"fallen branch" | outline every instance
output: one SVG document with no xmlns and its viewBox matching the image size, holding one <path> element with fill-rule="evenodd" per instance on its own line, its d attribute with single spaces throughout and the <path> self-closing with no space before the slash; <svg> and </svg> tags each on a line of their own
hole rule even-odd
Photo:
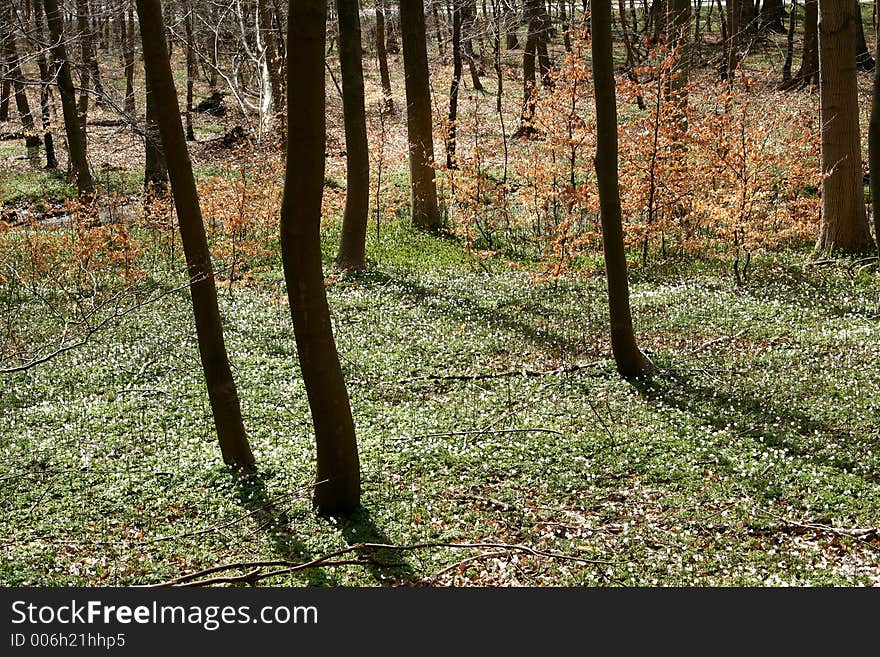
<svg viewBox="0 0 880 657">
<path fill-rule="evenodd" d="M 721 336 L 710 340 L 702 344 L 695 349 L 694 349 L 692 353 L 700 352 L 713 345 L 722 342 L 735 340 L 745 334 L 749 329 L 745 328 L 733 335 L 729 336 Z"/>
<path fill-rule="evenodd" d="M 583 558 L 534 548 L 519 544 L 494 543 L 490 542 L 469 543 L 426 542 L 409 545 L 400 545 L 376 543 L 359 543 L 326 554 L 306 562 L 296 562 L 284 560 L 250 561 L 218 565 L 159 583 L 145 586 L 145 588 L 200 586 L 221 583 L 255 583 L 261 579 L 294 573 L 313 568 L 346 565 L 374 565 L 382 567 L 396 567 L 401 565 L 362 559 L 338 559 L 349 554 L 377 550 L 396 551 L 400 552 L 442 548 L 455 549 L 484 549 L 501 550 L 500 554 L 515 552 L 520 552 L 532 556 L 592 565 L 619 565 L 621 562 Z M 206 576 L 237 569 L 249 569 L 243 575 L 202 579 Z M 264 572 L 263 568 L 281 567 L 280 569 Z"/>
</svg>

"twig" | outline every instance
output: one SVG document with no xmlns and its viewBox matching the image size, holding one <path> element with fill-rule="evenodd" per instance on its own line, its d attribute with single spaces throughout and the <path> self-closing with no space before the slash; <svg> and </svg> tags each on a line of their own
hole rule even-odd
<svg viewBox="0 0 880 657">
<path fill-rule="evenodd" d="M 727 341 L 734 340 L 740 337 L 746 333 L 748 329 L 744 328 L 735 334 L 730 336 L 721 336 L 710 340 L 702 344 L 695 349 L 694 349 L 692 353 L 696 353 L 701 351 L 717 343 Z"/>
<path fill-rule="evenodd" d="M 491 549 L 500 550 L 502 554 L 506 552 L 521 552 L 529 555 L 584 564 L 619 565 L 621 562 L 583 558 L 529 547 L 525 545 L 487 542 L 473 543 L 427 542 L 407 545 L 400 545 L 377 543 L 359 543 L 326 554 L 306 562 L 295 562 L 283 560 L 239 562 L 215 566 L 156 584 L 146 585 L 146 588 L 193 586 L 199 586 L 209 583 L 250 582 L 269 577 L 293 573 L 312 568 L 343 565 L 379 565 L 385 567 L 399 566 L 401 564 L 388 564 L 360 559 L 346 560 L 337 558 L 353 553 L 372 550 L 409 551 L 440 548 L 457 549 Z M 245 575 L 204 580 L 199 578 L 234 569 L 250 569 Z M 254 569 L 259 569 L 280 566 L 284 568 L 266 573 L 262 572 L 254 573 Z"/>
<path fill-rule="evenodd" d="M 468 436 L 490 434 L 538 433 L 547 433 L 555 435 L 564 436 L 563 432 L 554 429 L 544 428 L 522 428 L 518 429 L 505 429 L 493 430 L 481 429 L 457 431 L 428 433 L 389 439 L 394 441 L 413 440 L 425 438 L 445 437 Z"/>
</svg>

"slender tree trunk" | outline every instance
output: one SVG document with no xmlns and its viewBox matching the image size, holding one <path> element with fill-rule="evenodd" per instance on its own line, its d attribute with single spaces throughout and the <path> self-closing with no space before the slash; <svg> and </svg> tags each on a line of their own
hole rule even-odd
<svg viewBox="0 0 880 657">
<path fill-rule="evenodd" d="M 0 15 L 0 24 L 8 26 L 3 35 L 3 49 L 7 67 L 7 76 L 11 78 L 16 105 L 22 126 L 26 146 L 29 150 L 38 149 L 40 144 L 40 139 L 37 133 L 33 116 L 25 89 L 25 79 L 21 67 L 16 41 L 16 32 L 13 20 L 13 7 L 9 4 L 2 8 Z"/>
<path fill-rule="evenodd" d="M 186 7 L 187 12 L 184 18 L 186 39 L 186 63 L 187 73 L 186 96 L 185 123 L 185 133 L 187 141 L 195 141 L 194 127 L 192 118 L 193 110 L 193 106 L 194 84 L 198 74 L 197 65 L 194 47 L 194 27 L 195 15 L 191 0 L 188 0 Z"/>
<path fill-rule="evenodd" d="M 822 204 L 820 233 L 816 248 L 819 253 L 841 252 L 855 254 L 866 252 L 870 242 L 864 198 L 860 138 L 857 75 L 855 55 L 855 28 L 854 3 L 850 0 L 820 0 L 819 5 L 820 118 L 822 149 Z"/>
<path fill-rule="evenodd" d="M 411 185 L 411 212 L 413 224 L 419 227 L 434 230 L 439 229 L 441 225 L 435 181 L 432 115 L 425 31 L 425 14 L 422 0 L 400 0 L 400 23 L 402 35 L 407 105 L 407 123 Z"/>
<path fill-rule="evenodd" d="M 5 62 L 5 57 L 2 56 L 2 48 L 0 48 L 0 70 L 2 70 L 3 76 L 2 84 L 0 84 L 0 121 L 8 121 L 9 109 L 10 98 L 12 94 L 12 86 L 9 78 L 8 67 Z"/>
<path fill-rule="evenodd" d="M 874 69 L 875 62 L 867 46 L 862 17 L 861 12 L 861 4 L 859 0 L 853 0 L 855 7 L 854 13 L 856 32 L 856 60 L 858 69 L 864 71 L 870 71 Z"/>
<path fill-rule="evenodd" d="M 297 64 L 288 68 L 288 95 L 289 137 L 281 215 L 281 244 L 283 265 L 300 364 L 314 424 L 317 453 L 317 470 L 314 503 L 320 512 L 330 514 L 352 513 L 360 504 L 360 468 L 355 432 L 348 395 L 334 340 L 324 284 L 320 238 L 321 205 L 323 189 L 326 130 L 325 121 L 325 44 L 326 0 L 290 0 L 288 24 L 288 45 L 290 61 Z"/>
<path fill-rule="evenodd" d="M 793 48 L 797 11 L 797 4 L 796 0 L 792 0 L 791 5 L 787 35 L 786 58 L 784 62 L 782 75 L 783 87 L 791 81 L 791 70 L 793 59 Z"/>
<path fill-rule="evenodd" d="M 611 0 L 593 0 L 591 4 L 592 14 L 592 50 L 597 124 L 595 165 L 600 203 L 600 215 L 609 299 L 612 351 L 619 373 L 627 379 L 649 374 L 653 368 L 638 346 L 634 335 L 629 298 L 627 266 L 623 234 L 618 175 L 618 155 L 616 95 L 612 51 L 612 23 Z"/>
<path fill-rule="evenodd" d="M 167 158 L 170 179 L 188 271 L 200 356 L 223 460 L 226 464 L 241 467 L 251 467 L 255 462 L 244 428 L 237 391 L 232 375 L 225 346 L 213 271 L 190 159 L 180 118 L 180 110 L 170 64 L 160 0 L 137 0 L 137 10 L 144 49 L 144 64 L 155 104 L 160 135 Z"/>
<path fill-rule="evenodd" d="M 91 86 L 91 62 L 94 56 L 89 19 L 88 5 L 87 0 L 76 0 L 76 14 L 78 35 L 80 47 L 80 64 L 78 68 L 80 75 L 80 92 L 78 102 L 78 110 L 80 126 L 83 133 L 83 140 L 87 142 L 87 120 L 89 100 L 89 93 Z"/>
<path fill-rule="evenodd" d="M 792 82 L 803 86 L 819 84 L 819 60 L 818 37 L 818 0 L 804 0 L 804 34 L 801 64 Z"/>
<path fill-rule="evenodd" d="M 461 15 L 460 38 L 460 49 L 463 44 L 464 53 L 467 59 L 470 74 L 474 90 L 480 91 L 484 90 L 480 78 L 480 72 L 476 55 L 473 46 L 473 39 L 475 26 L 476 10 L 476 4 L 475 0 L 454 0 L 454 3 L 459 10 Z"/>
<path fill-rule="evenodd" d="M 48 63 L 45 52 L 42 48 L 37 55 L 37 59 L 41 82 L 40 91 L 41 122 L 42 126 L 47 169 L 55 169 L 58 165 L 55 151 L 53 135 L 51 125 L 51 116 L 50 107 L 51 101 L 50 86 L 53 75 Z M 42 43 L 46 43 L 44 13 L 41 0 L 37 0 L 33 5 L 33 13 L 36 39 Z"/>
<path fill-rule="evenodd" d="M 451 169 L 455 167 L 457 107 L 458 101 L 458 95 L 462 72 L 461 36 L 462 26 L 462 8 L 460 2 L 454 2 L 453 9 L 453 27 L 452 42 L 453 76 L 450 86 L 449 99 L 448 124 L 446 139 L 446 151 L 447 167 Z"/>
<path fill-rule="evenodd" d="M 376 34 L 376 47 L 378 64 L 384 100 L 384 110 L 390 113 L 394 112 L 393 95 L 391 86 L 385 41 L 385 17 L 384 0 L 375 0 Z"/>
<path fill-rule="evenodd" d="M 533 124 L 536 105 L 537 83 L 536 63 L 538 47 L 539 33 L 542 23 L 538 14 L 539 9 L 535 5 L 535 0 L 528 0 L 526 7 L 528 22 L 528 29 L 522 64 L 523 76 L 523 103 L 519 126 L 513 135 L 514 137 L 531 138 L 537 134 L 537 130 Z"/>
<path fill-rule="evenodd" d="M 281 51 L 282 47 L 276 27 L 277 17 L 275 8 L 270 4 L 270 0 L 258 0 L 262 35 L 265 51 L 266 65 L 272 91 L 272 112 L 277 123 L 282 144 L 286 141 L 285 102 L 284 58 Z"/>
<path fill-rule="evenodd" d="M 868 139 L 869 161 L 869 188 L 876 245 L 880 254 L 880 211 L 877 210 L 880 203 L 880 66 L 875 66 L 873 77 L 872 100 Z M 880 61 L 880 39 L 876 40 L 875 61 Z"/>
<path fill-rule="evenodd" d="M 87 159 L 85 136 L 79 124 L 74 87 L 71 74 L 71 67 L 66 50 L 63 17 L 59 9 L 58 0 L 43 0 L 52 45 L 51 52 L 55 64 L 57 81 L 62 106 L 69 153 L 69 160 L 74 174 L 78 192 L 81 198 L 91 197 L 94 193 L 94 186 Z"/>
<path fill-rule="evenodd" d="M 120 21 L 124 71 L 125 75 L 125 87 L 124 110 L 132 118 L 136 112 L 134 89 L 135 54 L 134 41 L 134 33 L 135 29 L 133 13 L 133 0 L 124 0 L 124 4 L 120 12 Z"/>
<path fill-rule="evenodd" d="M 336 0 L 339 30 L 339 49 L 343 97 L 343 105 L 346 151 L 346 201 L 339 249 L 335 262 L 340 269 L 355 271 L 365 270 L 365 245 L 369 206 L 369 157 L 366 124 L 364 80 L 362 65 L 362 42 L 358 0 Z"/>
</svg>

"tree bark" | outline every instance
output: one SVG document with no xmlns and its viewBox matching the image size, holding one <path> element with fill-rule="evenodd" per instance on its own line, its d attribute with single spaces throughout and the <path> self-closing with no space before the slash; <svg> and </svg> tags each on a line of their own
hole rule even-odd
<svg viewBox="0 0 880 657">
<path fill-rule="evenodd" d="M 25 89 L 25 81 L 20 62 L 16 41 L 16 32 L 13 20 L 13 6 L 7 3 L 0 14 L 0 24 L 6 26 L 3 36 L 3 48 L 7 69 L 6 75 L 12 80 L 13 93 L 23 130 L 26 147 L 30 149 L 39 149 L 40 139 L 36 130 L 35 123 Z"/>
<path fill-rule="evenodd" d="M 861 4 L 859 0 L 854 0 L 855 9 L 854 14 L 856 29 L 856 60 L 858 69 L 864 71 L 870 71 L 874 69 L 875 65 L 875 61 L 870 52 L 867 45 L 861 11 Z"/>
<path fill-rule="evenodd" d="M 650 362 L 638 347 L 633 330 L 629 298 L 627 266 L 623 233 L 618 174 L 618 149 L 616 95 L 612 51 L 612 23 L 611 0 L 593 0 L 591 4 L 592 12 L 592 49 L 595 99 L 597 122 L 595 166 L 600 204 L 600 217 L 608 288 L 612 351 L 618 371 L 624 378 L 633 378 L 649 374 L 652 369 Z"/>
<path fill-rule="evenodd" d="M 70 63 L 65 46 L 64 21 L 57 0 L 43 0 L 52 45 L 51 52 L 55 64 L 57 81 L 62 107 L 68 146 L 69 160 L 74 173 L 79 196 L 85 198 L 93 196 L 94 186 L 87 159 L 85 135 L 80 127 Z"/>
<path fill-rule="evenodd" d="M 438 205 L 435 179 L 432 116 L 425 28 L 425 14 L 422 0 L 400 0 L 400 23 L 402 36 L 407 106 L 407 123 L 411 188 L 411 213 L 413 225 L 435 231 L 442 226 Z"/>
<path fill-rule="evenodd" d="M 365 245 L 369 205 L 369 157 L 366 124 L 364 80 L 362 65 L 362 42 L 358 0 L 336 0 L 339 30 L 339 50 L 342 84 L 344 124 L 346 148 L 346 201 L 339 249 L 335 262 L 341 270 L 362 271 L 366 268 L 365 255 Z"/>
<path fill-rule="evenodd" d="M 145 190 L 149 196 L 163 196 L 167 191 L 168 171 L 158 122 L 159 118 L 157 108 L 158 100 L 152 86 L 152 82 L 148 77 L 145 81 L 145 121 L 144 134 L 145 152 L 144 185 Z"/>
<path fill-rule="evenodd" d="M 225 346 L 213 271 L 190 159 L 180 118 L 180 110 L 170 64 L 160 0 L 137 0 L 137 10 L 143 44 L 145 70 L 155 102 L 159 129 L 164 149 L 167 154 L 168 169 L 188 271 L 199 351 L 215 425 L 224 462 L 235 467 L 251 467 L 255 462 L 244 428 L 237 391 L 232 375 Z"/>
<path fill-rule="evenodd" d="M 875 66 L 873 78 L 871 113 L 870 117 L 868 141 L 869 159 L 869 188 L 876 245 L 880 254 L 880 213 L 877 208 L 880 198 L 880 66 Z M 875 61 L 880 61 L 880 39 L 876 41 Z"/>
<path fill-rule="evenodd" d="M 820 0 L 818 25 L 819 57 L 820 118 L 822 150 L 822 202 L 820 232 L 816 250 L 820 253 L 842 252 L 852 254 L 865 253 L 870 243 L 870 239 L 865 208 L 861 159 L 857 75 L 855 53 L 855 28 L 854 3 L 850 0 Z"/>
<path fill-rule="evenodd" d="M 133 84 L 135 63 L 134 48 L 134 29 L 133 4 L 132 0 L 124 0 L 124 4 L 121 6 L 119 19 L 121 30 L 121 37 L 123 52 L 123 63 L 126 82 L 124 104 L 124 110 L 129 116 L 134 117 L 136 109 L 134 90 Z"/>
<path fill-rule="evenodd" d="M 761 7 L 760 18 L 760 24 L 762 29 L 768 30 L 780 34 L 784 34 L 786 30 L 783 20 L 785 12 L 783 2 L 783 0 L 764 0 Z"/>
<path fill-rule="evenodd" d="M 48 63 L 44 50 L 40 49 L 37 55 L 37 59 L 41 82 L 40 91 L 41 122 L 43 130 L 43 138 L 47 169 L 54 169 L 58 167 L 51 124 L 51 116 L 50 107 L 51 101 L 50 86 L 53 75 Z M 33 5 L 35 34 L 40 43 L 46 43 L 44 13 L 42 2 L 38 0 Z"/>
<path fill-rule="evenodd" d="M 297 64 L 288 68 L 288 94 L 289 137 L 281 215 L 281 246 L 284 272 L 300 364 L 314 424 L 317 453 L 317 470 L 314 503 L 320 513 L 343 514 L 356 510 L 360 500 L 360 466 L 351 409 L 334 339 L 324 284 L 320 238 L 321 205 L 323 189 L 326 130 L 325 119 L 325 46 L 326 2 L 322 0 L 290 0 L 288 27 L 289 59 Z"/>
<path fill-rule="evenodd" d="M 453 11 L 452 53 L 453 63 L 453 76 L 450 84 L 448 118 L 448 123 L 446 139 L 446 151 L 447 167 L 451 169 L 455 167 L 457 107 L 458 103 L 458 95 L 462 72 L 461 34 L 462 30 L 462 8 L 460 2 L 454 2 Z"/>
<path fill-rule="evenodd" d="M 804 34 L 801 64 L 798 71 L 792 80 L 793 84 L 797 84 L 803 86 L 819 84 L 819 58 L 818 35 L 818 15 L 819 11 L 818 0 L 805 0 L 804 7 Z"/>
<path fill-rule="evenodd" d="M 390 113 L 394 111 L 393 95 L 390 78 L 385 41 L 385 17 L 384 0 L 375 0 L 376 32 L 376 45 L 377 57 L 384 100 L 384 110 Z"/>
</svg>

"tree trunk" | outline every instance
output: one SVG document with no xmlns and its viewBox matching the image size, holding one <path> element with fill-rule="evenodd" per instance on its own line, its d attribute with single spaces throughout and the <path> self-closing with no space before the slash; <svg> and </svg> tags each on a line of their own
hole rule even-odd
<svg viewBox="0 0 880 657">
<path fill-rule="evenodd" d="M 384 0 L 376 0 L 375 5 L 376 27 L 376 49 L 384 100 L 384 110 L 390 113 L 394 111 L 393 94 L 391 86 L 385 41 L 385 19 Z"/>
<path fill-rule="evenodd" d="M 865 253 L 870 243 L 870 239 L 865 208 L 861 159 L 857 75 L 855 55 L 855 6 L 852 0 L 821 0 L 819 6 L 820 116 L 822 151 L 822 203 L 820 233 L 816 248 L 819 253 L 843 252 L 853 254 Z"/>
<path fill-rule="evenodd" d="M 432 117 L 425 29 L 425 14 L 422 0 L 400 0 L 400 23 L 402 36 L 407 106 L 407 124 L 410 174 L 411 178 L 411 213 L 413 225 L 432 230 L 440 229 L 441 219 L 438 206 L 435 180 Z"/>
<path fill-rule="evenodd" d="M 286 138 L 285 107 L 284 60 L 281 50 L 282 46 L 276 27 L 277 13 L 274 7 L 269 0 L 258 0 L 263 44 L 264 44 L 266 66 L 272 91 L 272 105 L 271 110 L 277 125 L 281 142 L 285 143 Z"/>
<path fill-rule="evenodd" d="M 786 31 L 783 20 L 785 12 L 783 2 L 783 0 L 764 0 L 761 7 L 760 20 L 761 29 L 772 31 L 783 35 Z"/>
<path fill-rule="evenodd" d="M 447 168 L 455 168 L 456 131 L 458 95 L 462 72 L 461 36 L 462 26 L 462 8 L 460 2 L 454 2 L 453 9 L 453 28 L 452 41 L 453 75 L 450 86 L 449 99 L 448 124 L 446 139 L 446 150 Z"/>
<path fill-rule="evenodd" d="M 519 126 L 512 136 L 517 137 L 530 138 L 536 135 L 538 131 L 533 124 L 536 104 L 537 82 L 536 62 L 538 47 L 539 33 L 542 24 L 535 4 L 537 0 L 528 0 L 526 7 L 528 22 L 528 29 L 526 43 L 523 55 L 523 103 Z"/>
<path fill-rule="evenodd" d="M 362 42 L 358 0 L 336 0 L 339 30 L 339 51 L 342 83 L 344 123 L 346 150 L 346 201 L 339 249 L 335 262 L 341 270 L 363 271 L 365 267 L 365 245 L 369 205 L 369 157 L 366 124 L 364 80 L 362 65 Z"/>
<path fill-rule="evenodd" d="M 145 153 L 144 186 L 148 196 L 161 196 L 167 193 L 168 170 L 158 122 L 157 99 L 156 94 L 153 90 L 151 79 L 145 78 L 145 124 L 144 131 Z"/>
<path fill-rule="evenodd" d="M 476 9 L 476 4 L 475 0 L 454 0 L 454 3 L 460 12 L 461 17 L 460 36 L 460 47 L 463 45 L 474 90 L 480 91 L 484 90 L 480 80 L 480 72 L 477 59 L 473 46 L 473 39 L 475 27 Z"/>
<path fill-rule="evenodd" d="M 818 0 L 805 0 L 804 7 L 804 36 L 801 65 L 792 82 L 803 86 L 819 84 L 819 59 L 818 36 L 818 15 L 819 11 Z"/>
<path fill-rule="evenodd" d="M 288 68 L 288 115 L 289 137 L 281 215 L 281 244 L 283 265 L 300 364 L 314 424 L 317 453 L 317 470 L 314 503 L 320 512 L 329 514 L 350 513 L 360 505 L 360 466 L 351 409 L 334 339 L 324 284 L 320 238 L 321 205 L 323 189 L 326 130 L 325 119 L 325 44 L 326 4 L 325 0 L 290 0 L 288 27 L 289 59 L 297 64 Z"/>
<path fill-rule="evenodd" d="M 3 36 L 3 49 L 7 67 L 7 76 L 12 79 L 13 92 L 24 135 L 26 147 L 32 151 L 39 148 L 40 140 L 36 130 L 35 123 L 25 89 L 25 80 L 21 67 L 16 42 L 16 30 L 13 21 L 13 8 L 11 4 L 6 4 L 0 15 L 0 24 L 6 26 Z"/>
<path fill-rule="evenodd" d="M 63 112 L 70 164 L 73 170 L 78 191 L 81 198 L 91 197 L 94 193 L 94 184 L 88 167 L 85 136 L 79 124 L 74 87 L 70 69 L 70 62 L 66 51 L 63 18 L 58 5 L 58 0 L 43 0 L 52 44 L 51 51 L 57 73 L 57 81 Z"/>
<path fill-rule="evenodd" d="M 193 108 L 194 84 L 198 74 L 197 65 L 194 47 L 194 12 L 191 1 L 186 6 L 187 12 L 184 18 L 186 39 L 186 66 L 187 72 L 186 95 L 185 122 L 185 135 L 187 141 L 195 141 L 194 129 L 192 116 Z"/>
<path fill-rule="evenodd" d="M 255 462 L 244 428 L 236 386 L 232 376 L 225 345 L 212 266 L 190 159 L 180 118 L 180 110 L 170 64 L 160 0 L 137 0 L 137 10 L 143 44 L 145 70 L 155 102 L 158 125 L 164 149 L 167 154 L 168 169 L 188 271 L 199 351 L 216 429 L 224 463 L 238 467 L 251 467 Z"/>
<path fill-rule="evenodd" d="M 92 67 L 91 62 L 94 56 L 89 21 L 88 0 L 76 0 L 76 13 L 78 36 L 80 47 L 80 63 L 79 67 L 80 91 L 78 102 L 78 109 L 80 128 L 83 134 L 83 140 L 87 142 L 87 120 Z"/>
<path fill-rule="evenodd" d="M 50 102 L 51 98 L 50 86 L 53 75 L 46 58 L 44 49 L 40 49 L 37 59 L 41 82 L 40 89 L 41 122 L 43 130 L 43 139 L 45 151 L 47 169 L 55 169 L 58 165 L 55 150 L 51 122 Z M 36 1 L 33 5 L 34 24 L 36 37 L 41 44 L 46 42 L 43 7 L 41 1 Z"/>
<path fill-rule="evenodd" d="M 608 287 L 612 350 L 618 372 L 627 379 L 649 374 L 652 369 L 651 364 L 638 347 L 633 330 L 629 298 L 627 266 L 623 234 L 618 175 L 618 152 L 616 96 L 612 50 L 612 23 L 611 0 L 592 0 L 592 51 L 597 124 L 595 165 L 600 203 L 600 216 Z"/>
<path fill-rule="evenodd" d="M 797 11 L 797 4 L 796 0 L 792 0 L 789 16 L 789 23 L 787 33 L 786 57 L 784 62 L 782 74 L 783 86 L 787 85 L 791 79 L 791 70 L 793 58 L 793 48 Z"/>
<path fill-rule="evenodd" d="M 130 117 L 134 117 L 136 110 L 133 82 L 135 65 L 134 44 L 134 29 L 133 4 L 132 0 L 125 0 L 124 9 L 120 9 L 120 22 L 124 69 L 126 82 L 124 104 L 124 110 Z"/>
<path fill-rule="evenodd" d="M 869 159 L 869 187 L 876 245 L 880 254 L 880 213 L 877 208 L 880 201 L 880 66 L 875 66 L 873 78 L 872 99 L 868 141 Z M 880 39 L 876 40 L 875 61 L 880 61 Z"/>
<path fill-rule="evenodd" d="M 870 71 L 874 69 L 875 62 L 867 46 L 864 28 L 861 11 L 861 4 L 859 0 L 854 0 L 855 7 L 854 14 L 856 29 L 856 60 L 858 69 L 864 71 Z"/>
</svg>

